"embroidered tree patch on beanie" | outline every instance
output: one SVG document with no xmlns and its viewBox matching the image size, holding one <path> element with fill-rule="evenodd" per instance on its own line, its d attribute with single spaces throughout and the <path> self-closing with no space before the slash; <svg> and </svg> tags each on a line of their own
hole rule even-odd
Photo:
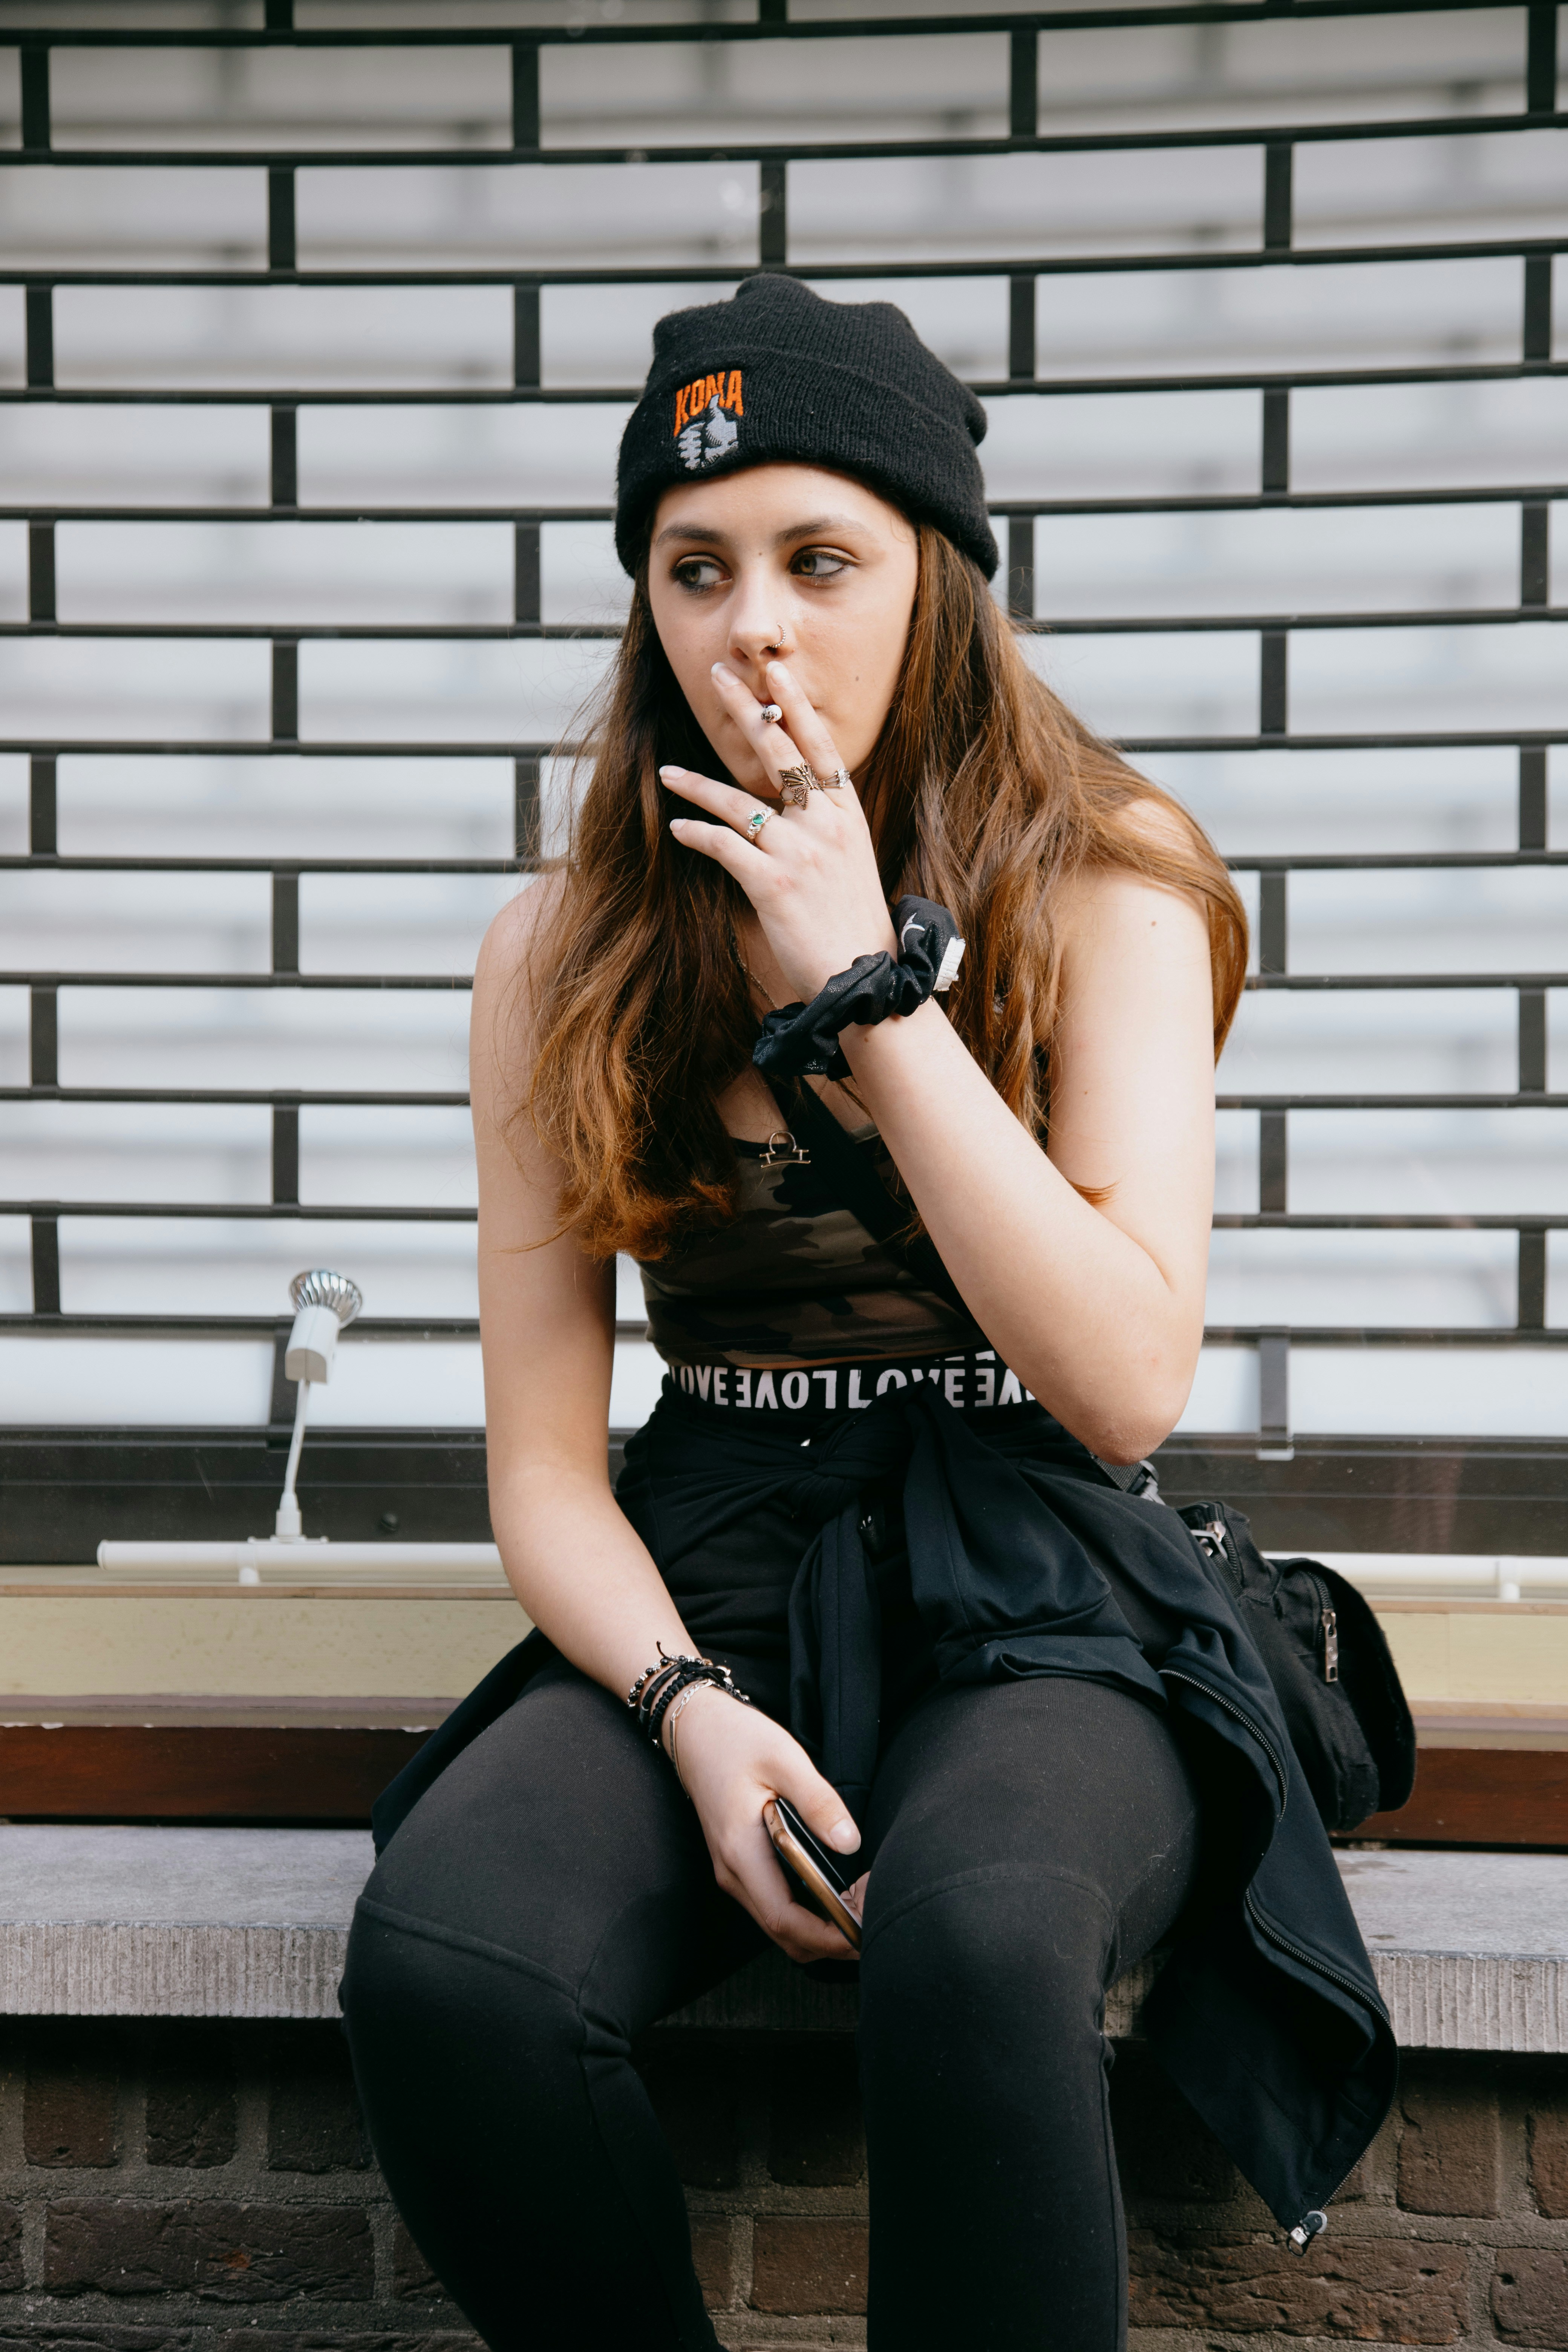
<svg viewBox="0 0 1568 2352">
<path fill-rule="evenodd" d="M 673 485 L 767 462 L 816 465 L 859 478 L 911 517 L 936 525 L 991 578 L 999 564 L 976 448 L 987 427 L 982 404 L 922 342 L 904 313 L 891 303 L 836 304 L 790 277 L 770 274 L 745 280 L 731 299 L 669 314 L 655 327 L 655 357 L 644 394 L 623 435 L 617 470 L 616 546 L 624 567 L 635 575 L 648 522 L 659 497 Z"/>
</svg>

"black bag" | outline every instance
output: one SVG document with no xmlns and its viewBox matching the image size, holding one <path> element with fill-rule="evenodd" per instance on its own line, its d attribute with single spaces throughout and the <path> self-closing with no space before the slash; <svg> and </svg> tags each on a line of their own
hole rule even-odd
<svg viewBox="0 0 1568 2352">
<path fill-rule="evenodd" d="M 1257 1549 L 1247 1517 L 1219 1501 L 1186 1506 L 1178 1512 L 1205 1561 L 1220 1574 L 1275 1688 L 1287 1727 L 1326 1830 L 1346 1835 L 1373 1812 L 1397 1810 L 1408 1801 L 1415 1778 L 1415 1727 L 1386 1640 L 1367 1601 L 1344 1577 L 1310 1559 L 1268 1559 Z M 823 1180 L 889 1255 L 967 1314 L 961 1297 L 930 1238 L 908 1235 L 909 1215 L 885 1186 L 868 1151 L 855 1144 L 814 1091 L 805 1085 L 778 1083 L 773 1088 L 796 1139 L 806 1143 Z M 1153 1466 L 1098 1465 L 1121 1490 L 1159 1498 Z"/>
<path fill-rule="evenodd" d="M 1416 1759 L 1415 1727 L 1384 1634 L 1364 1596 L 1344 1576 L 1309 1558 L 1267 1558 L 1257 1549 L 1247 1515 L 1217 1501 L 1186 1506 L 1178 1511 L 1205 1557 L 1223 1571 L 1226 1590 L 1271 1679 L 1296 1753 L 1325 1826 L 1332 1833 L 1348 1834 L 1373 1812 L 1395 1811 L 1407 1801 L 1414 1785 Z"/>
</svg>

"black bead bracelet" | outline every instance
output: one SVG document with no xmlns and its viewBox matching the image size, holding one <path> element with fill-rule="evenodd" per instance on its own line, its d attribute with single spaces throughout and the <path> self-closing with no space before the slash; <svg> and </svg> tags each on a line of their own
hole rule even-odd
<svg viewBox="0 0 1568 2352">
<path fill-rule="evenodd" d="M 709 1683 L 742 1705 L 751 1705 L 750 1697 L 737 1687 L 728 1666 L 705 1657 L 667 1654 L 659 1643 L 658 1663 L 643 1671 L 627 1694 L 627 1705 L 634 1714 L 637 1729 L 645 1733 L 656 1747 L 661 1747 L 662 1723 L 670 1706 L 680 1692 L 701 1681 Z"/>
</svg>

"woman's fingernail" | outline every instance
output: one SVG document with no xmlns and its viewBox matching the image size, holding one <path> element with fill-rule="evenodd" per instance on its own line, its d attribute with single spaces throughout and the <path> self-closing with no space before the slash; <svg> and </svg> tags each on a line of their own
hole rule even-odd
<svg viewBox="0 0 1568 2352">
<path fill-rule="evenodd" d="M 846 1816 L 828 1832 L 828 1843 L 837 1852 L 851 1853 L 857 1850 L 861 1843 L 860 1833 L 851 1819 Z"/>
<path fill-rule="evenodd" d="M 726 665 L 721 662 L 715 662 L 711 667 L 711 675 L 716 678 L 726 678 L 729 675 Z"/>
<path fill-rule="evenodd" d="M 679 777 L 685 774 L 686 771 L 680 766 L 670 764 L 661 766 L 658 772 L 661 778 Z"/>
<path fill-rule="evenodd" d="M 779 662 L 773 662 L 768 665 L 767 674 L 770 678 L 787 682 L 788 674 L 784 665 Z"/>
</svg>

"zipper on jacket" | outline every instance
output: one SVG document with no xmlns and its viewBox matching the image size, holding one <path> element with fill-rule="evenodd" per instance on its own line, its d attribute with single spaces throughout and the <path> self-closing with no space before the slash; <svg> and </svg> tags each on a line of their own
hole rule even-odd
<svg viewBox="0 0 1568 2352">
<path fill-rule="evenodd" d="M 1244 1899 L 1247 1916 L 1266 1940 L 1316 1974 L 1332 1981 L 1365 2006 L 1367 1999 L 1365 1988 L 1344 1973 L 1279 1932 L 1266 1920 L 1255 1904 L 1249 1888 Z M 1303 2254 L 1312 2238 L 1323 2232 L 1328 2226 L 1326 2214 L 1315 2209 L 1309 2210 L 1288 2233 L 1293 2251 Z"/>
<path fill-rule="evenodd" d="M 1339 1681 L 1339 1643 L 1336 1611 L 1331 1605 L 1323 1605 L 1321 1613 L 1323 1650 L 1323 1677 L 1326 1684 L 1332 1685 Z"/>
<path fill-rule="evenodd" d="M 1268 1941 L 1318 1974 L 1333 1981 L 1364 2005 L 1368 2000 L 1365 1987 L 1331 1964 L 1296 1944 L 1271 1926 L 1256 1906 L 1248 1888 L 1245 1900 L 1247 1916 Z"/>
<path fill-rule="evenodd" d="M 1271 1739 L 1252 1717 L 1218 1691 L 1209 1683 L 1181 1669 L 1165 1666 L 1159 1669 L 1163 1678 L 1185 1683 L 1198 1690 L 1243 1726 L 1257 1741 L 1268 1757 L 1276 1772 L 1279 1789 L 1279 1819 L 1283 1819 L 1287 1808 L 1289 1782 L 1288 1775 Z"/>
</svg>

